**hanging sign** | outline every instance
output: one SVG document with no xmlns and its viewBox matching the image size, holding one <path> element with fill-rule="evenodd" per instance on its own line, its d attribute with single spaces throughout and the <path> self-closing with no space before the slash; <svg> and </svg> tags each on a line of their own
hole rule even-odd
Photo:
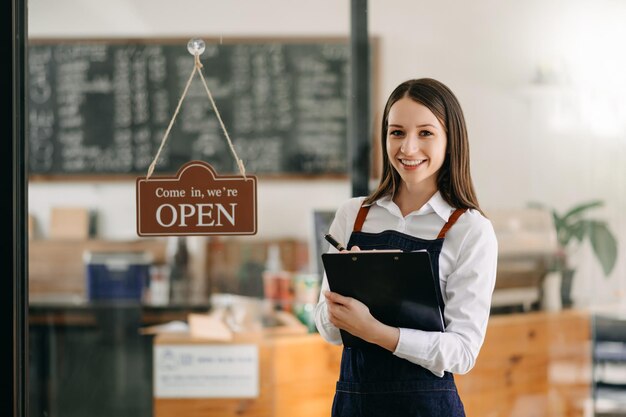
<svg viewBox="0 0 626 417">
<path fill-rule="evenodd" d="M 203 235 L 251 235 L 257 232 L 257 213 L 256 180 L 255 176 L 246 176 L 243 161 L 239 159 L 202 72 L 200 56 L 205 51 L 205 43 L 200 39 L 191 39 L 187 45 L 188 52 L 194 56 L 194 66 L 156 155 L 149 168 L 146 177 L 138 178 L 136 184 L 137 212 L 137 232 L 139 236 L 180 236 Z M 201 80 L 241 174 L 241 176 L 218 176 L 213 168 L 208 163 L 201 161 L 191 161 L 182 166 L 175 177 L 151 177 L 192 81 L 197 72 Z"/>
<path fill-rule="evenodd" d="M 252 235 L 257 233 L 257 209 L 256 176 L 218 176 L 211 165 L 203 161 L 190 161 L 181 167 L 174 177 L 139 177 L 136 182 L 137 224 L 137 235 L 142 236 L 181 236 L 204 235 Z"/>
</svg>

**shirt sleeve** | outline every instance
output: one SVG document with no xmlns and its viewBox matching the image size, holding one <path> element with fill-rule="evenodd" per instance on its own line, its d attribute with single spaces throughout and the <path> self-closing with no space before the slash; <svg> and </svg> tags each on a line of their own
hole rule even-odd
<svg viewBox="0 0 626 417">
<path fill-rule="evenodd" d="M 445 371 L 458 374 L 467 373 L 473 367 L 484 340 L 491 304 L 491 299 L 495 283 L 497 260 L 497 241 L 491 223 L 483 218 L 482 222 L 471 228 L 461 243 L 456 266 L 448 277 L 445 287 L 446 303 L 444 313 L 447 325 L 444 332 L 429 332 L 413 329 L 401 328 L 399 340 L 394 354 L 426 368 L 436 375 L 442 377 Z"/>
<path fill-rule="evenodd" d="M 351 199 L 340 207 L 337 211 L 328 232 L 338 239 L 345 245 L 347 245 L 352 229 L 351 227 L 355 218 L 362 199 Z M 329 321 L 326 300 L 323 293 L 329 289 L 328 280 L 324 272 L 321 288 L 319 300 L 315 310 L 315 322 L 317 330 L 324 339 L 330 343 L 340 345 L 342 341 L 339 329 Z M 338 253 L 337 249 L 330 245 L 327 253 Z"/>
<path fill-rule="evenodd" d="M 326 275 L 324 273 L 321 289 L 320 298 L 315 311 L 315 321 L 316 327 L 321 336 L 328 342 L 337 345 L 342 344 L 342 341 L 339 329 L 332 324 L 329 320 L 327 306 L 323 292 L 329 290 Z"/>
</svg>

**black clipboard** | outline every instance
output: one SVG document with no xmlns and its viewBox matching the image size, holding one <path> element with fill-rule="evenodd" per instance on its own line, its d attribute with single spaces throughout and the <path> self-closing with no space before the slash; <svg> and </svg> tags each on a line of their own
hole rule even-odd
<svg viewBox="0 0 626 417">
<path fill-rule="evenodd" d="M 440 302 L 435 280 L 428 252 L 424 251 L 410 252 L 398 252 L 366 251 L 368 252 L 328 253 L 322 255 L 322 259 L 331 291 L 357 299 L 367 305 L 373 317 L 390 326 L 417 329 L 427 331 L 444 331 L 444 324 Z M 364 347 L 373 345 L 341 329 L 341 335 L 345 347 Z"/>
</svg>

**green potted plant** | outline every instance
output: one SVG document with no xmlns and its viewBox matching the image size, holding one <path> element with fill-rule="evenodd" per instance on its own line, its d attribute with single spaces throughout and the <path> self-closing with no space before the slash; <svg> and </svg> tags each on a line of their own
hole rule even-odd
<svg viewBox="0 0 626 417">
<path fill-rule="evenodd" d="M 571 289 L 574 272 L 573 268 L 568 264 L 568 255 L 572 255 L 574 248 L 588 238 L 594 255 L 601 267 L 605 277 L 611 273 L 617 260 L 617 240 L 605 221 L 594 218 L 589 218 L 588 213 L 593 209 L 603 206 L 603 201 L 596 200 L 578 204 L 561 214 L 554 209 L 550 210 L 552 214 L 558 242 L 560 249 L 553 268 L 561 274 L 561 295 L 563 307 L 568 307 L 572 305 L 571 294 Z"/>
</svg>

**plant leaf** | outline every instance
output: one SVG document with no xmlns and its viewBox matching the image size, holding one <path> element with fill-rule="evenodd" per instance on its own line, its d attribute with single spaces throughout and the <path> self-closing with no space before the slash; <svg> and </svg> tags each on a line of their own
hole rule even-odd
<svg viewBox="0 0 626 417">
<path fill-rule="evenodd" d="M 582 242 L 582 241 L 586 234 L 590 233 L 592 226 L 593 221 L 585 220 L 580 220 L 568 226 L 569 231 L 572 237 L 575 237 L 578 242 Z"/>
<path fill-rule="evenodd" d="M 594 200 L 589 202 L 580 204 L 580 205 L 574 207 L 570 210 L 563 216 L 563 220 L 566 221 L 571 218 L 576 216 L 587 210 L 598 207 L 603 206 L 604 203 L 600 200 Z"/>
<path fill-rule="evenodd" d="M 562 247 L 566 247 L 571 237 L 571 234 L 564 219 L 560 217 L 556 211 L 552 210 L 552 214 L 555 228 L 556 229 L 557 237 L 559 243 Z"/>
<path fill-rule="evenodd" d="M 617 243 L 616 239 L 607 226 L 605 222 L 597 221 L 591 221 L 589 229 L 589 236 L 593 251 L 595 254 L 602 267 L 605 277 L 609 275 L 613 269 L 615 265 L 617 257 Z"/>
</svg>

